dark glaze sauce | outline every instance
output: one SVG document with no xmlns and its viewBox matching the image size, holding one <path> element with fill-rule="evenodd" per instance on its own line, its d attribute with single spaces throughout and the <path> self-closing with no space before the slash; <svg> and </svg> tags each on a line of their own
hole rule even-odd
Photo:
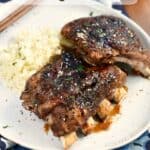
<svg viewBox="0 0 150 150">
<path fill-rule="evenodd" d="M 112 123 L 112 117 L 113 117 L 118 114 L 120 113 L 120 106 L 118 103 L 110 113 L 108 118 L 103 121 L 105 122 L 101 122 L 96 125 L 93 129 L 90 129 L 92 130 L 87 132 L 99 132 L 105 130 L 107 130 L 110 126 Z M 50 131 L 50 126 L 47 122 L 45 125 L 44 123 L 44 130 L 48 135 L 49 129 Z"/>
<path fill-rule="evenodd" d="M 110 113 L 109 116 L 111 117 L 115 115 L 120 113 L 120 105 L 118 103 Z"/>
<path fill-rule="evenodd" d="M 44 130 L 48 135 L 48 133 L 50 129 L 50 125 L 47 123 L 45 123 L 44 126 Z"/>
<path fill-rule="evenodd" d="M 96 125 L 91 131 L 92 132 L 97 132 L 101 131 L 106 130 L 109 128 L 112 123 L 112 117 L 115 116 L 115 115 L 120 113 L 120 106 L 118 103 L 110 113 L 108 117 L 108 118 L 105 119 L 104 122 L 101 122 Z"/>
<path fill-rule="evenodd" d="M 52 121 L 51 128 L 55 136 L 63 136 L 82 127 L 86 122 L 89 117 L 96 115 L 97 108 L 98 108 L 101 101 L 106 97 L 111 97 L 112 91 L 115 87 L 120 86 L 120 82 L 124 82 L 123 81 L 125 74 L 120 71 L 117 67 L 109 65 L 98 67 L 86 67 L 83 62 L 71 53 L 67 52 L 63 52 L 60 58 L 51 64 L 45 66 L 38 72 L 29 79 L 26 89 L 23 93 L 22 99 L 25 99 L 28 104 L 29 109 L 36 113 L 39 117 L 45 120 L 49 114 L 52 116 Z M 46 133 L 50 129 L 49 125 L 45 124 L 44 128 Z M 124 76 L 121 78 L 119 77 Z"/>
<path fill-rule="evenodd" d="M 105 122 L 99 123 L 93 128 L 91 132 L 97 132 L 105 130 L 107 130 L 110 126 L 112 122 L 113 121 L 109 118 L 110 119 L 103 121 Z"/>
</svg>

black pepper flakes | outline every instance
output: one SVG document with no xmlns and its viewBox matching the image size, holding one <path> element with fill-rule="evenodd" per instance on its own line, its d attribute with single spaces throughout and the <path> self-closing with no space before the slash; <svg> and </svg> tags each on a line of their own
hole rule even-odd
<svg viewBox="0 0 150 150">
<path fill-rule="evenodd" d="M 20 110 L 20 114 L 23 115 L 23 110 Z"/>
</svg>

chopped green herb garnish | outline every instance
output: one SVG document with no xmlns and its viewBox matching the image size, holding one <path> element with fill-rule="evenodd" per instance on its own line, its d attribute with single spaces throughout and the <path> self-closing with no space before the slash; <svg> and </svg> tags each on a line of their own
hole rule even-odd
<svg viewBox="0 0 150 150">
<path fill-rule="evenodd" d="M 12 64 L 14 67 L 17 63 L 18 62 L 13 62 Z"/>
<path fill-rule="evenodd" d="M 20 56 L 21 58 L 21 54 L 22 55 L 20 51 L 18 53 L 19 58 Z"/>
<path fill-rule="evenodd" d="M 73 79 L 72 77 L 67 77 L 66 80 L 69 81 Z"/>
<path fill-rule="evenodd" d="M 8 53 L 8 50 L 6 49 L 2 50 L 6 53 Z"/>
<path fill-rule="evenodd" d="M 71 99 L 75 99 L 75 96 L 71 95 L 73 96 L 68 97 Z"/>
<path fill-rule="evenodd" d="M 5 129 L 9 127 L 8 125 L 7 125 L 5 126 L 1 127 Z"/>
<path fill-rule="evenodd" d="M 25 60 L 27 58 L 23 57 L 22 60 Z"/>
<path fill-rule="evenodd" d="M 85 27 L 90 27 L 92 25 L 90 23 L 86 22 L 83 24 Z"/>
<path fill-rule="evenodd" d="M 79 72 L 84 71 L 84 66 L 83 65 L 79 65 L 77 68 L 77 69 Z"/>
<path fill-rule="evenodd" d="M 92 10 L 89 14 L 89 16 L 91 16 L 92 17 L 94 13 Z"/>
<path fill-rule="evenodd" d="M 40 102 L 36 99 L 32 101 L 33 106 L 34 105 L 38 105 L 39 103 Z"/>
<path fill-rule="evenodd" d="M 18 50 L 21 51 L 22 47 L 19 47 Z"/>
</svg>

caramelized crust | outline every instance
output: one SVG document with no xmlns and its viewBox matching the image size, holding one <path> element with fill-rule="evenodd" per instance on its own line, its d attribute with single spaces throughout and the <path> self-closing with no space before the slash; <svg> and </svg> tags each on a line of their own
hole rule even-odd
<svg viewBox="0 0 150 150">
<path fill-rule="evenodd" d="M 51 64 L 49 64 L 44 67 L 38 72 L 31 77 L 28 81 L 26 87 L 21 96 L 25 108 L 30 110 L 37 114 L 42 119 L 46 120 L 49 115 L 51 116 L 51 128 L 55 136 L 62 136 L 78 130 L 80 128 L 86 123 L 89 117 L 94 116 L 97 112 L 99 105 L 104 98 L 112 99 L 114 96 L 115 89 L 119 88 L 123 86 L 126 78 L 126 74 L 117 67 L 115 66 L 89 67 L 84 64 L 81 60 L 77 58 L 71 53 L 64 52 L 60 58 Z"/>
<path fill-rule="evenodd" d="M 92 65 L 111 64 L 118 62 L 124 63 L 128 65 L 135 71 L 148 78 L 150 77 L 150 61 L 149 57 L 150 55 L 150 51 L 148 50 L 143 50 L 140 42 L 139 39 L 135 33 L 128 27 L 124 21 L 119 18 L 111 16 L 99 16 L 95 17 L 81 18 L 77 20 L 75 20 L 67 24 L 62 28 L 61 33 L 64 40 L 62 40 L 62 45 L 68 47 L 70 47 L 78 54 L 88 63 Z"/>
<path fill-rule="evenodd" d="M 66 42 L 68 39 L 68 43 L 72 43 L 71 45 L 62 42 L 62 44 L 68 46 L 73 46 L 76 50 L 75 49 L 76 52 L 81 54 L 85 61 L 86 60 L 88 63 L 93 64 L 97 64 L 104 59 L 108 59 L 113 56 L 116 56 L 124 51 L 128 50 L 129 51 L 136 50 L 134 49 L 141 51 L 141 44 L 138 37 L 137 36 L 126 24 L 122 19 L 116 17 L 110 16 L 96 16 L 98 17 L 93 17 L 81 18 L 68 23 L 62 28 L 61 33 Z"/>
</svg>

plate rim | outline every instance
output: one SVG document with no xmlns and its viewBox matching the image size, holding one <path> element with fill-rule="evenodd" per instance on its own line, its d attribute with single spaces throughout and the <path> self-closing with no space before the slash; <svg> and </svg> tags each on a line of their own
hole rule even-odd
<svg viewBox="0 0 150 150">
<path fill-rule="evenodd" d="M 112 8 L 107 7 L 104 5 L 100 3 L 95 1 L 89 0 L 92 4 L 96 4 L 94 6 L 89 4 L 85 4 L 85 6 L 89 6 L 87 7 L 95 9 L 100 11 L 101 7 L 109 9 L 109 11 L 112 11 L 116 13 L 114 14 L 118 13 L 118 15 L 121 15 L 123 19 L 127 20 L 130 23 L 134 26 L 135 26 L 135 28 L 141 32 L 145 38 L 147 38 L 149 44 L 150 42 L 150 36 L 146 33 L 142 27 L 141 27 L 135 22 L 126 16 L 116 10 Z M 139 137 L 140 136 L 150 127 L 150 121 L 148 121 L 147 125 L 143 126 L 145 127 L 143 128 L 135 134 L 130 138 L 127 140 L 125 140 L 119 143 L 114 146 L 107 146 L 103 148 L 109 149 L 113 149 L 121 147 L 126 145 L 127 144 L 128 144 Z M 20 143 L 14 140 L 9 138 L 10 137 L 7 137 L 1 133 L 0 134 L 0 135 L 4 137 L 4 138 L 9 140 L 24 147 L 38 150 L 38 149 L 41 150 L 41 149 L 34 147 L 36 148 L 33 148 L 30 144 L 29 146 L 22 142 Z M 5 31 L 6 30 L 2 31 L 5 32 Z M 112 15 L 114 15 L 113 13 Z"/>
</svg>

